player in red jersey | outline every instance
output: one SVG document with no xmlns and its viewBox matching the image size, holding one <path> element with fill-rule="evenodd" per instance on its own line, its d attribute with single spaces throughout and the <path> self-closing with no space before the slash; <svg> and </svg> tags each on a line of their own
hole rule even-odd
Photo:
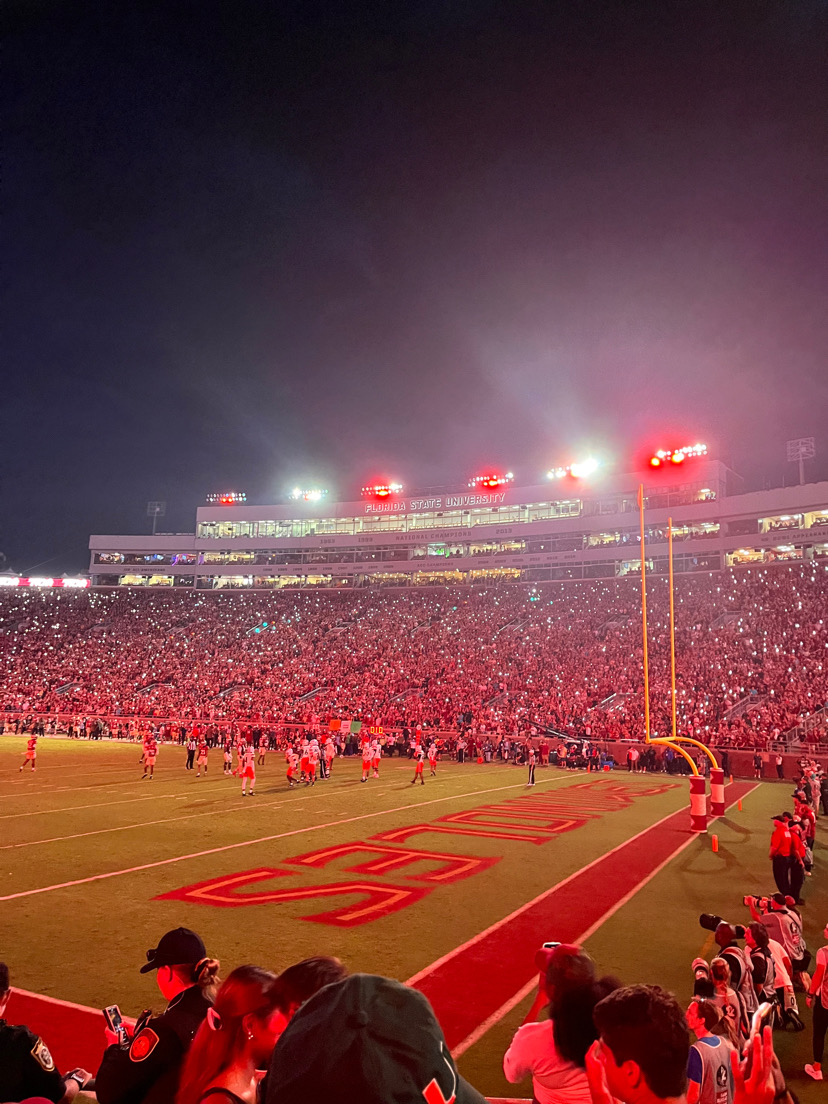
<svg viewBox="0 0 828 1104">
<path fill-rule="evenodd" d="M 260 737 L 257 760 L 257 765 L 264 765 L 265 761 L 265 755 L 268 749 L 269 743 L 268 737 L 266 733 L 262 733 Z"/>
<path fill-rule="evenodd" d="M 142 778 L 147 777 L 148 770 L 151 781 L 154 777 L 154 768 L 156 760 L 158 748 L 157 743 L 153 736 L 149 736 L 144 745 L 144 771 Z"/>
<path fill-rule="evenodd" d="M 20 766 L 19 771 L 23 771 L 27 763 L 31 762 L 31 769 L 33 773 L 36 769 L 36 754 L 37 736 L 33 735 L 27 739 L 27 747 L 22 765 Z"/>
<path fill-rule="evenodd" d="M 310 743 L 306 736 L 302 740 L 300 748 L 300 775 L 301 781 L 309 782 L 310 752 Z"/>
<path fill-rule="evenodd" d="M 208 752 L 209 748 L 204 737 L 202 736 L 198 745 L 197 754 L 197 777 L 200 777 L 203 765 L 205 776 L 207 772 Z"/>
<path fill-rule="evenodd" d="M 412 785 L 417 783 L 418 778 L 422 786 L 424 783 L 423 771 L 424 767 L 424 752 L 421 744 L 418 744 L 414 753 L 415 767 L 415 775 L 411 782 Z"/>
<path fill-rule="evenodd" d="M 242 783 L 242 796 L 246 796 L 247 781 L 250 780 L 250 795 L 253 796 L 255 791 L 255 750 L 252 746 L 246 748 L 244 752 L 241 771 Z"/>
</svg>

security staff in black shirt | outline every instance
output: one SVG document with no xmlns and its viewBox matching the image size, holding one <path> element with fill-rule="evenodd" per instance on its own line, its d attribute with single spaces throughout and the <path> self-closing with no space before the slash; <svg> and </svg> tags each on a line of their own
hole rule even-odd
<svg viewBox="0 0 828 1104">
<path fill-rule="evenodd" d="M 74 1070 L 65 1077 L 61 1075 L 48 1048 L 41 1038 L 25 1026 L 9 1024 L 2 1018 L 11 995 L 8 966 L 0 961 L 0 1101 L 18 1101 L 30 1097 L 42 1097 L 56 1104 L 68 1104 L 92 1078 L 85 1070 Z"/>
<path fill-rule="evenodd" d="M 217 986 L 218 962 L 207 957 L 203 942 L 197 934 L 187 928 L 179 928 L 164 934 L 157 947 L 147 951 L 147 963 L 141 969 L 142 974 L 157 969 L 157 984 L 169 1002 L 164 1013 L 154 1017 L 147 1013 L 139 1019 L 132 1038 L 120 1044 L 112 1032 L 107 1031 L 108 1045 L 94 1083 L 94 1089 L 100 1104 L 169 1104 L 175 1098 L 182 1061 L 210 1007 Z"/>
</svg>

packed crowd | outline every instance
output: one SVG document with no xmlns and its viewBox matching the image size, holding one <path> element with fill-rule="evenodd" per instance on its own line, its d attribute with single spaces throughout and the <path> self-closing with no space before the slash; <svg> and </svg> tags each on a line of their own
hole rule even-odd
<svg viewBox="0 0 828 1104">
<path fill-rule="evenodd" d="M 389 728 L 417 726 L 519 736 L 531 725 L 569 735 L 603 740 L 640 738 L 643 730 L 642 642 L 639 580 L 430 591 L 251 594 L 124 589 L 104 592 L 11 592 L 0 595 L 0 708 L 10 715 L 43 714 L 63 718 L 96 717 L 117 728 L 120 718 L 169 718 L 176 722 L 317 724 L 339 716 Z M 828 703 L 828 598 L 821 564 L 680 577 L 676 584 L 677 709 L 681 733 L 724 747 L 765 748 Z M 648 591 L 652 732 L 663 736 L 671 730 L 668 588 L 661 576 L 651 578 Z M 825 743 L 825 728 L 816 724 L 806 738 Z"/>
</svg>

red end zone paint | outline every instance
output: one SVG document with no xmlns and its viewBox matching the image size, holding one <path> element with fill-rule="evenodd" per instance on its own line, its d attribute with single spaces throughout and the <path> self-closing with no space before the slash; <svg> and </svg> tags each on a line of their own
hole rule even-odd
<svg viewBox="0 0 828 1104">
<path fill-rule="evenodd" d="M 452 1050 L 535 976 L 533 953 L 544 939 L 553 938 L 562 942 L 576 942 L 611 909 L 688 841 L 688 809 L 686 805 L 666 820 L 635 837 L 493 929 L 413 977 L 410 982 L 430 1000 L 449 1045 Z M 755 786 L 751 782 L 738 782 L 728 787 L 727 798 L 729 806 Z"/>
</svg>

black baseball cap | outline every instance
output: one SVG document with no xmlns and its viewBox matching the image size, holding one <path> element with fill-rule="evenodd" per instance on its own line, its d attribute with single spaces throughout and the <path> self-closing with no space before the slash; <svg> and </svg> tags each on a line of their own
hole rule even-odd
<svg viewBox="0 0 828 1104">
<path fill-rule="evenodd" d="M 270 1064 L 264 1104 L 350 1104 L 357 1099 L 363 1104 L 420 1104 L 438 1089 L 444 1100 L 464 1104 L 485 1104 L 485 1097 L 460 1077 L 439 1024 L 427 999 L 421 993 L 392 979 L 358 973 L 322 989 L 301 1007 L 277 1042 Z"/>
<path fill-rule="evenodd" d="M 200 937 L 190 929 L 179 927 L 164 934 L 157 947 L 146 951 L 147 963 L 140 968 L 140 973 L 146 973 L 158 967 L 188 964 L 194 964 L 206 957 L 206 948 Z"/>
</svg>

